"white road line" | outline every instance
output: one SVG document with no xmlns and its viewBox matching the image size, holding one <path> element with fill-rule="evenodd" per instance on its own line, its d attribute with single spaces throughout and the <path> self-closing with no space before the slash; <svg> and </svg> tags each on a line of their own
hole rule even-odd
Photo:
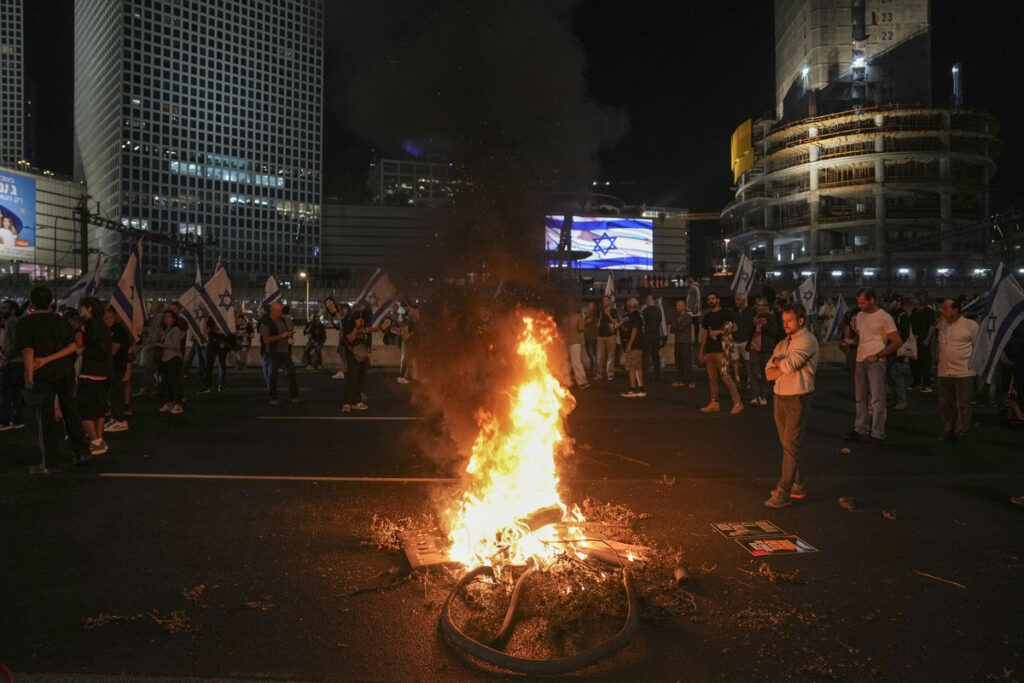
<svg viewBox="0 0 1024 683">
<path fill-rule="evenodd" d="M 258 419 L 265 420 L 302 420 L 325 421 L 418 421 L 426 419 L 421 417 L 391 416 L 377 416 L 355 417 L 333 416 L 300 416 L 281 415 L 277 416 L 259 416 Z"/>
<path fill-rule="evenodd" d="M 100 477 L 115 478 L 161 479 L 228 480 L 283 481 L 312 481 L 381 483 L 457 483 L 459 479 L 449 478 L 403 477 L 342 477 L 320 476 L 244 475 L 216 474 L 158 473 L 105 472 L 99 474 Z"/>
</svg>

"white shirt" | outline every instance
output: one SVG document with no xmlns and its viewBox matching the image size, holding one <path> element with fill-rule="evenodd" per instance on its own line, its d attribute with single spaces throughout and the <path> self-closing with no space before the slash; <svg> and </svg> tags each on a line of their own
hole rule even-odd
<svg viewBox="0 0 1024 683">
<path fill-rule="evenodd" d="M 878 354 L 886 347 L 888 336 L 891 332 L 896 332 L 897 328 L 891 314 L 880 308 L 873 313 L 859 312 L 856 317 L 856 329 L 858 334 L 857 363 L 866 360 L 868 356 Z"/>
<path fill-rule="evenodd" d="M 975 375 L 969 364 L 979 329 L 978 323 L 965 317 L 961 317 L 951 324 L 943 318 L 938 324 L 939 361 L 938 366 L 938 377 L 970 377 Z"/>
</svg>

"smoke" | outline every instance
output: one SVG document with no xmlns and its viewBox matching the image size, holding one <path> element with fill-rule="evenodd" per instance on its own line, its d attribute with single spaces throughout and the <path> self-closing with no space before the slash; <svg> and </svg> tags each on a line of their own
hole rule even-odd
<svg viewBox="0 0 1024 683">
<path fill-rule="evenodd" d="M 397 148 L 403 141 L 414 140 L 443 153 L 455 166 L 461 181 L 453 203 L 435 211 L 415 269 L 391 273 L 396 282 L 445 283 L 468 281 L 488 286 L 443 288 L 423 310 L 423 320 L 414 343 L 421 376 L 413 398 L 422 412 L 443 415 L 446 431 L 461 455 L 467 455 L 478 430 L 474 415 L 482 407 L 500 415 L 515 373 L 515 341 L 519 331 L 515 296 L 491 297 L 498 281 L 516 281 L 560 313 L 565 306 L 565 294 L 550 290 L 544 281 L 543 220 L 546 199 L 553 193 L 585 191 L 596 170 L 597 152 L 621 139 L 628 127 L 624 113 L 586 98 L 585 55 L 570 29 L 577 2 L 530 0 L 440 0 L 418 3 L 401 0 L 383 0 L 371 3 L 330 3 L 328 32 L 338 41 L 328 46 L 334 62 L 328 67 L 345 86 L 327 89 L 337 108 L 346 112 L 346 127 L 373 145 Z M 403 287 L 408 297 L 419 294 Z"/>
</svg>

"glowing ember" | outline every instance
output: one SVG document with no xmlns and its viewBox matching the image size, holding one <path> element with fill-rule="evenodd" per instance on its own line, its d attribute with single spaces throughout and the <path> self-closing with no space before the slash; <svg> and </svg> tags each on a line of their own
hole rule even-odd
<svg viewBox="0 0 1024 683">
<path fill-rule="evenodd" d="M 505 565 L 523 565 L 531 557 L 544 566 L 569 549 L 567 532 L 579 539 L 579 530 L 551 527 L 551 521 L 584 521 L 578 510 L 569 513 L 560 499 L 554 457 L 557 448 L 564 439 L 564 419 L 575 406 L 575 400 L 550 372 L 548 353 L 554 350 L 556 329 L 550 317 L 540 312 L 522 316 L 523 329 L 518 340 L 517 352 L 521 367 L 520 383 L 510 390 L 510 413 L 504 421 L 482 409 L 476 416 L 480 428 L 467 469 L 468 487 L 461 497 L 447 512 L 451 559 L 469 567 L 487 565 L 499 570 Z"/>
</svg>

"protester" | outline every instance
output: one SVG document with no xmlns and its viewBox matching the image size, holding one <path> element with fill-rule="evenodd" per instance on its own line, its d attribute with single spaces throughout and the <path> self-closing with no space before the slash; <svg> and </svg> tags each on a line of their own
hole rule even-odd
<svg viewBox="0 0 1024 683">
<path fill-rule="evenodd" d="M 162 312 L 157 311 L 150 317 L 136 346 L 136 352 L 139 382 L 139 387 L 131 396 L 153 396 L 157 394 L 157 383 L 160 378 L 159 365 L 161 351 L 155 344 L 160 333 L 163 317 Z"/>
<path fill-rule="evenodd" d="M 48 288 L 36 287 L 30 292 L 31 313 L 18 321 L 15 351 L 21 354 L 24 368 L 24 389 L 34 407 L 42 460 L 40 464 L 29 469 L 32 474 L 52 474 L 60 471 L 58 463 L 58 439 L 55 414 L 55 403 L 59 404 L 65 430 L 73 451 L 72 464 L 83 465 L 88 462 L 90 449 L 74 399 L 74 365 L 77 348 L 73 329 L 65 320 L 50 311 L 54 296 Z"/>
<path fill-rule="evenodd" d="M 641 312 L 643 320 L 642 344 L 643 360 L 643 370 L 650 370 L 650 376 L 653 380 L 660 381 L 661 375 L 661 358 L 660 351 L 662 344 L 661 332 L 663 325 L 664 314 L 661 308 L 657 303 L 653 295 L 647 295 L 645 299 L 645 305 Z"/>
<path fill-rule="evenodd" d="M 626 304 L 626 313 L 619 325 L 619 334 L 624 353 L 624 363 L 629 383 L 629 389 L 619 395 L 629 398 L 646 396 L 643 377 L 644 356 L 642 346 L 642 336 L 644 332 L 644 318 L 638 310 L 638 300 L 634 297 L 630 297 Z"/>
<path fill-rule="evenodd" d="M 401 354 L 398 383 L 408 384 L 416 375 L 415 344 L 414 340 L 420 321 L 419 309 L 414 304 L 406 304 L 406 318 L 400 330 L 401 340 Z"/>
<path fill-rule="evenodd" d="M 765 363 L 776 343 L 777 330 L 774 317 L 769 310 L 767 300 L 763 297 L 758 297 L 755 304 L 751 335 L 748 345 L 751 394 L 750 405 L 767 406 L 767 399 L 770 388 L 766 379 L 764 371 Z"/>
<path fill-rule="evenodd" d="M 111 342 L 111 359 L 112 373 L 107 383 L 107 398 L 113 419 L 103 427 L 103 432 L 108 433 L 128 431 L 127 411 L 131 393 L 130 388 L 131 367 L 130 356 L 133 342 L 131 334 L 121 321 L 115 310 L 109 306 L 104 311 L 103 320 L 110 332 Z"/>
<path fill-rule="evenodd" d="M 566 344 L 571 371 L 577 387 L 586 388 L 590 386 L 582 364 L 581 353 L 583 338 L 583 319 L 575 303 L 570 303 L 565 313 L 559 321 L 559 330 Z"/>
<path fill-rule="evenodd" d="M 933 308 L 927 301 L 923 293 L 917 293 L 911 299 L 912 309 L 910 313 L 910 322 L 911 328 L 917 340 L 917 358 L 910 363 L 912 375 L 912 389 L 918 390 L 922 393 L 932 393 L 932 342 L 935 332 L 936 314 Z"/>
<path fill-rule="evenodd" d="M 342 409 L 344 413 L 353 410 L 366 410 L 369 406 L 363 399 L 363 386 L 370 361 L 371 339 L 372 330 L 369 324 L 371 310 L 350 313 L 343 321 L 341 335 L 344 345 L 346 369 L 346 382 Z"/>
<path fill-rule="evenodd" d="M 293 330 L 282 312 L 284 308 L 279 302 L 275 302 L 270 305 L 268 318 L 261 328 L 260 332 L 269 362 L 268 392 L 270 405 L 280 405 L 277 390 L 278 370 L 283 368 L 287 372 L 289 387 L 290 399 L 292 403 L 301 403 L 302 399 L 299 394 L 294 364 L 292 358 L 290 340 L 293 335 Z"/>
<path fill-rule="evenodd" d="M 184 329 L 186 333 L 186 344 L 187 352 L 183 358 L 182 378 L 187 377 L 195 359 L 201 377 L 201 381 L 204 385 L 209 383 L 209 379 L 206 375 L 206 369 L 208 365 L 207 350 L 206 345 L 197 333 L 190 327 L 186 325 Z M 181 315 L 180 309 L 176 311 L 181 323 L 185 322 Z"/>
<path fill-rule="evenodd" d="M 886 311 L 877 306 L 875 291 L 867 286 L 858 291 L 857 302 L 860 311 L 854 320 L 858 336 L 855 388 L 856 413 L 854 430 L 846 434 L 845 439 L 853 441 L 865 441 L 872 446 L 879 447 L 884 444 L 886 419 L 886 357 L 895 353 L 902 343 L 893 318 Z M 869 415 L 869 399 L 871 411 Z"/>
<path fill-rule="evenodd" d="M 960 304 L 954 299 L 946 299 L 940 306 L 941 319 L 936 325 L 939 345 L 938 392 L 940 413 L 943 423 L 943 432 L 940 436 L 940 441 L 958 442 L 964 438 L 971 424 L 971 403 L 975 374 L 970 365 L 970 360 L 979 331 L 978 323 L 961 315 Z"/>
<path fill-rule="evenodd" d="M 598 371 L 594 379 L 599 379 L 603 376 L 608 380 L 614 379 L 616 348 L 616 331 L 619 324 L 618 315 L 612 304 L 610 296 L 604 296 L 602 300 L 602 307 L 598 317 Z"/>
<path fill-rule="evenodd" d="M 710 402 L 700 410 L 707 413 L 720 411 L 719 397 L 719 376 L 726 385 L 733 403 L 731 414 L 738 415 L 745 410 L 737 388 L 730 374 L 730 354 L 727 346 L 731 347 L 731 336 L 735 328 L 735 320 L 732 312 L 721 308 L 720 300 L 716 293 L 710 292 L 705 296 L 708 309 L 703 315 L 699 361 L 705 363 L 710 383 Z"/>
<path fill-rule="evenodd" d="M 687 309 L 686 299 L 678 299 L 675 303 L 675 315 L 669 327 L 673 335 L 674 348 L 673 352 L 676 371 L 676 379 L 671 386 L 680 387 L 696 388 L 696 384 L 693 380 L 692 353 L 694 334 L 694 327 L 693 318 Z"/>
<path fill-rule="evenodd" d="M 911 330 L 910 315 L 903 309 L 902 297 L 895 295 L 887 308 L 896 325 L 900 340 L 900 346 L 895 353 L 887 357 L 887 379 L 890 398 L 887 405 L 895 411 L 901 411 L 907 409 L 907 376 L 909 372 L 909 362 L 916 359 L 917 350 L 915 341 L 910 341 Z"/>
<path fill-rule="evenodd" d="M 113 374 L 110 330 L 103 321 L 104 305 L 96 297 L 87 297 L 80 303 L 80 311 L 84 321 L 82 329 L 83 344 L 81 351 L 81 366 L 78 377 L 77 404 L 85 433 L 90 440 L 90 455 L 97 456 L 107 452 L 109 447 L 103 439 L 103 429 L 106 413 L 108 393 L 108 380 Z"/>
<path fill-rule="evenodd" d="M 748 305 L 746 293 L 737 293 L 734 297 L 735 310 L 734 315 L 736 327 L 733 337 L 733 346 L 731 356 L 732 367 L 735 381 L 738 386 L 744 386 L 743 375 L 747 378 L 746 384 L 749 388 L 749 361 L 748 344 L 753 328 L 754 309 Z"/>
<path fill-rule="evenodd" d="M 788 303 L 783 306 L 782 316 L 785 338 L 777 344 L 764 369 L 766 379 L 775 382 L 774 415 L 778 434 L 783 453 L 781 475 L 777 485 L 764 505 L 769 508 L 780 508 L 788 506 L 792 500 L 800 500 L 806 496 L 800 469 L 799 452 L 815 387 L 815 375 L 819 357 L 819 345 L 814 335 L 805 328 L 806 312 L 800 304 Z"/>
<path fill-rule="evenodd" d="M 326 338 L 326 328 L 319 315 L 315 313 L 306 325 L 304 331 L 306 338 L 306 342 L 303 353 L 303 365 L 305 369 L 319 371 L 322 367 L 322 351 Z"/>
<path fill-rule="evenodd" d="M 846 312 L 841 323 L 841 338 L 839 344 L 845 355 L 847 368 L 849 373 L 851 392 L 851 396 L 855 396 L 856 392 L 855 382 L 857 357 L 857 350 L 858 342 L 855 321 L 858 312 L 857 309 L 851 309 Z"/>
<path fill-rule="evenodd" d="M 252 321 L 248 318 L 244 318 L 243 324 L 239 330 L 240 346 L 237 352 L 237 360 L 236 369 L 246 369 L 248 366 L 248 358 L 252 343 L 255 331 Z"/>
<path fill-rule="evenodd" d="M 159 411 L 179 415 L 183 413 L 183 388 L 182 379 L 184 332 L 179 325 L 179 318 L 172 306 L 167 308 L 162 317 L 163 323 L 157 333 L 153 346 L 159 350 L 158 369 L 161 381 L 160 391 L 165 402 Z"/>
<path fill-rule="evenodd" d="M 270 363 L 271 353 L 263 340 L 262 331 L 266 325 L 271 323 L 269 312 L 269 306 L 264 306 L 263 313 L 257 323 L 257 328 L 260 333 L 260 345 L 261 367 L 265 385 L 269 387 L 270 379 Z"/>
<path fill-rule="evenodd" d="M 217 386 L 217 392 L 223 392 L 225 388 L 227 364 L 227 357 L 231 350 L 233 343 L 232 339 L 221 330 L 219 325 L 212 318 L 207 317 L 204 322 L 205 334 L 207 338 L 207 346 L 205 355 L 206 361 L 206 366 L 203 373 L 203 383 L 198 393 L 205 394 L 211 393 L 212 378 L 215 359 L 218 365 Z"/>
<path fill-rule="evenodd" d="M 351 314 L 351 309 L 349 305 L 343 303 L 338 306 L 338 316 L 334 324 L 339 333 L 338 345 L 337 350 L 339 361 L 339 369 L 332 377 L 332 379 L 344 379 L 347 368 L 347 357 L 346 350 L 348 345 L 344 337 L 343 329 L 345 325 L 345 321 Z"/>
<path fill-rule="evenodd" d="M 584 328 L 584 344 L 588 360 L 588 368 L 589 376 L 595 379 L 600 379 L 600 374 L 597 351 L 598 347 L 598 315 L 596 303 L 591 301 L 587 303 L 586 309 L 583 322 Z"/>
<path fill-rule="evenodd" d="M 25 426 L 22 417 L 22 390 L 24 379 L 24 366 L 20 354 L 16 350 L 16 328 L 19 316 L 19 305 L 14 301 L 9 299 L 0 303 L 0 432 L 20 429 Z"/>
</svg>

